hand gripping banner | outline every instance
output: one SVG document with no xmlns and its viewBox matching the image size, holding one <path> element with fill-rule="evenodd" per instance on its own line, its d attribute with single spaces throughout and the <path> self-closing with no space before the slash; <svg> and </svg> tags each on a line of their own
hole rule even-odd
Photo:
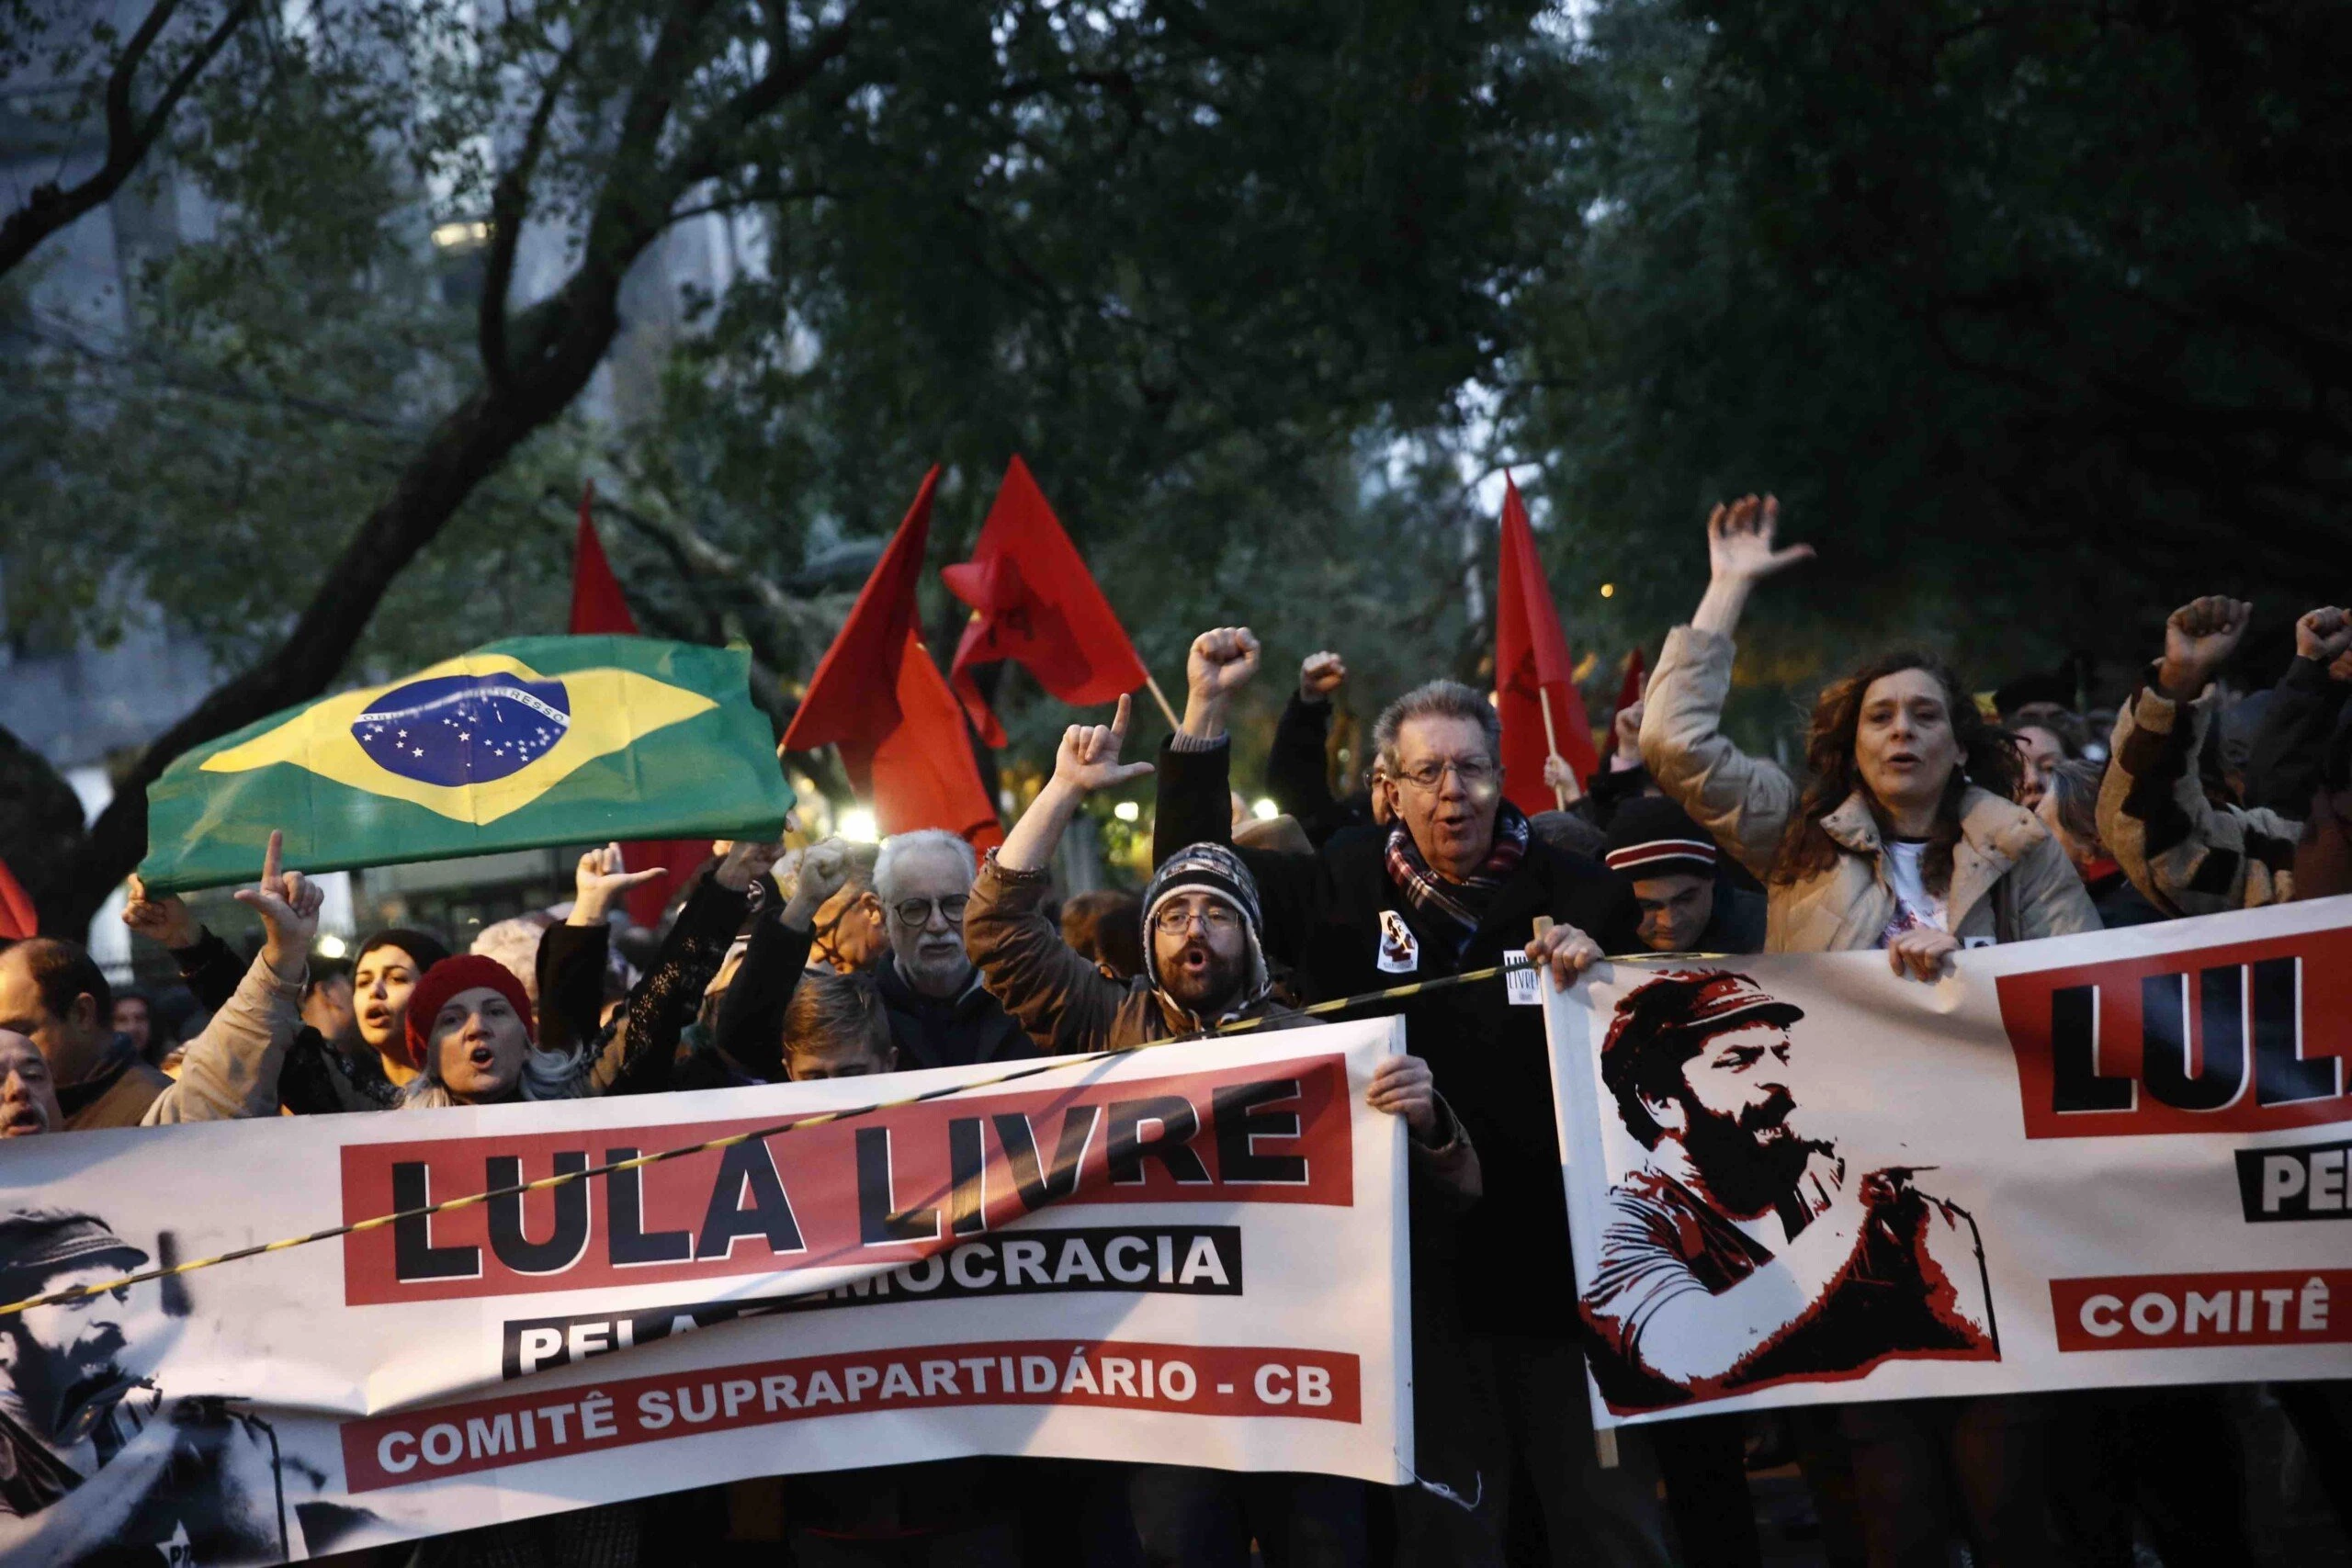
<svg viewBox="0 0 2352 1568">
<path fill-rule="evenodd" d="M 1965 952 L 1938 984 L 1897 978 L 1882 952 L 1603 964 L 1570 994 L 1546 997 L 1582 1319 L 1589 1329 L 1595 1418 L 1607 1425 L 1756 1406 L 2104 1386 L 2343 1377 L 2352 1357 L 2352 1208 L 2346 1172 L 2352 1139 L 2352 898 Z"/>
<path fill-rule="evenodd" d="M 269 1563 L 741 1478 L 981 1454 L 1070 1456 L 1340 1474 L 1394 1484 L 1411 1473 L 1401 1122 L 1363 1105 L 1377 1059 L 1402 1047 L 1400 1023 L 1385 1020 L 1075 1060 L 991 1086 L 992 1066 L 696 1094 L 193 1125 L 16 1140 L 0 1148 L 0 1289 L 17 1303 L 307 1233 L 501 1190 L 506 1195 L 2 1317 L 0 1556 L 62 1562 L 105 1544 L 175 1544 L 199 1563 Z M 889 1108 L 653 1163 L 638 1157 L 877 1100 Z M 608 1166 L 626 1168 L 522 1193 L 522 1184 Z M 895 1102 L 976 1079 L 973 1089 L 913 1104 Z"/>
</svg>

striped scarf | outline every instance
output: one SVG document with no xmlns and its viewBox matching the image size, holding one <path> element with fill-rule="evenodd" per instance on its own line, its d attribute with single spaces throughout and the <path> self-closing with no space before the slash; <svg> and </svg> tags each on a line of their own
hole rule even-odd
<svg viewBox="0 0 2352 1568">
<path fill-rule="evenodd" d="M 1521 811 L 1507 800 L 1500 804 L 1491 850 L 1480 865 L 1463 882 L 1448 882 L 1432 871 L 1401 820 L 1393 826 L 1385 848 L 1385 866 L 1392 880 L 1415 908 L 1425 915 L 1439 916 L 1459 927 L 1464 942 L 1476 931 L 1487 897 L 1504 884 L 1524 858 L 1530 837 L 1530 822 Z"/>
</svg>

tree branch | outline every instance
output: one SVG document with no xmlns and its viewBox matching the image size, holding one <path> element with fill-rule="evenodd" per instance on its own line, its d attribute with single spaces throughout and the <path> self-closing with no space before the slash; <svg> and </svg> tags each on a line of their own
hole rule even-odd
<svg viewBox="0 0 2352 1568">
<path fill-rule="evenodd" d="M 147 790 L 182 753 L 281 709 L 317 697 L 335 680 L 392 581 L 435 538 L 453 514 L 525 439 L 560 415 L 585 387 L 619 329 L 618 294 L 628 270 L 670 222 L 670 210 L 686 191 L 716 172 L 699 170 L 698 162 L 723 163 L 737 137 L 846 50 L 845 22 L 807 56 L 768 73 L 697 128 L 687 145 L 702 154 L 665 168 L 659 153 L 676 98 L 704 51 L 701 33 L 718 0 L 673 0 L 632 89 L 587 228 L 587 243 L 571 276 L 549 298 L 512 320 L 509 334 L 520 347 L 504 387 L 482 384 L 435 423 L 386 498 L 353 535 L 285 639 L 266 660 L 224 684 L 141 751 L 73 861 L 68 916 L 85 921 L 146 848 Z"/>
<path fill-rule="evenodd" d="M 220 21 L 171 79 L 143 118 L 136 113 L 132 92 L 135 75 L 155 41 L 178 11 L 183 0 L 156 0 L 109 73 L 105 97 L 107 142 L 105 162 L 87 179 L 67 189 L 51 181 L 37 186 L 23 203 L 0 221 L 0 276 L 23 261 L 40 242 L 109 199 L 150 152 L 180 102 L 234 33 L 258 12 L 258 0 L 234 0 Z"/>
<path fill-rule="evenodd" d="M 503 393 L 512 390 L 512 369 L 507 352 L 507 302 L 523 221 L 527 209 L 529 186 L 543 151 L 550 120 L 577 57 L 578 39 L 575 35 L 551 69 L 528 122 L 516 161 L 502 171 L 492 188 L 490 216 L 490 245 L 479 310 L 478 340 L 486 376 L 493 389 Z"/>
</svg>

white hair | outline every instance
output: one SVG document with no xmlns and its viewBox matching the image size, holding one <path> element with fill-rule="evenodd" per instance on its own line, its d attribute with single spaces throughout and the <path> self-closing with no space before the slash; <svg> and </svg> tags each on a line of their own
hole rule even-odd
<svg viewBox="0 0 2352 1568">
<path fill-rule="evenodd" d="M 1477 725 L 1493 758 L 1499 761 L 1500 722 L 1496 707 L 1474 689 L 1453 680 L 1437 679 L 1418 686 L 1393 700 L 1376 719 L 1374 731 L 1374 750 L 1379 763 L 1394 777 L 1399 767 L 1399 741 L 1402 727 L 1415 718 L 1430 717 L 1462 719 Z"/>
<path fill-rule="evenodd" d="M 886 904 L 896 902 L 898 896 L 893 874 L 900 859 L 907 853 L 933 850 L 952 851 L 962 866 L 967 886 L 977 879 L 978 861 L 972 846 L 959 835 L 944 829 L 922 829 L 892 836 L 882 842 L 874 870 L 874 886 Z"/>
<path fill-rule="evenodd" d="M 497 921 L 482 928 L 472 942 L 469 952 L 492 958 L 515 976 L 532 1003 L 537 1003 L 537 954 L 543 934 L 553 922 L 544 917 L 527 915 Z"/>
</svg>

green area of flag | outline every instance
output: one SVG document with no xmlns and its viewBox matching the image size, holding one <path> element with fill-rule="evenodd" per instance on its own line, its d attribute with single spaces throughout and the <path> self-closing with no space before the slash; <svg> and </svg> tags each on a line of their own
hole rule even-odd
<svg viewBox="0 0 2352 1568">
<path fill-rule="evenodd" d="M 510 638 L 401 678 L 288 708 L 178 759 L 149 791 L 149 852 L 139 873 L 153 890 L 187 889 L 248 881 L 258 874 L 270 830 L 285 833 L 285 864 L 312 872 L 619 840 L 776 837 L 795 799 L 776 761 L 770 722 L 750 701 L 748 654 L 636 637 Z"/>
</svg>

